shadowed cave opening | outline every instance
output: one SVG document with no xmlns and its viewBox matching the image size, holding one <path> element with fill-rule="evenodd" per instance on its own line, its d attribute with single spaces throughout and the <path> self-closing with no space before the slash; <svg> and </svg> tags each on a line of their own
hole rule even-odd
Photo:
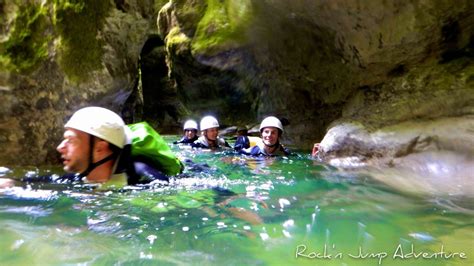
<svg viewBox="0 0 474 266">
<path fill-rule="evenodd" d="M 176 88 L 168 76 L 169 69 L 166 63 L 166 48 L 162 39 L 157 35 L 152 35 L 146 42 L 143 47 L 141 52 L 139 65 L 141 73 L 141 80 L 143 99 L 143 120 L 147 121 L 151 121 L 159 127 L 162 133 L 176 133 L 179 126 L 178 122 L 180 117 L 180 109 L 181 104 L 178 99 Z"/>
</svg>

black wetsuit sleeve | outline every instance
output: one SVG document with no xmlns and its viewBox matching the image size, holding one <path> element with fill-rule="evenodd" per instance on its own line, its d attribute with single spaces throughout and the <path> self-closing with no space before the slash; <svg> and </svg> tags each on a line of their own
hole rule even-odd
<svg viewBox="0 0 474 266">
<path fill-rule="evenodd" d="M 139 161 L 135 161 L 133 164 L 136 177 L 135 180 L 136 180 L 136 184 L 144 184 L 149 183 L 156 180 L 169 181 L 169 177 L 167 176 L 163 173 L 145 162 Z"/>
<path fill-rule="evenodd" d="M 192 144 L 191 142 L 191 147 L 196 148 L 208 148 L 208 147 L 200 143 L 193 142 Z"/>
</svg>

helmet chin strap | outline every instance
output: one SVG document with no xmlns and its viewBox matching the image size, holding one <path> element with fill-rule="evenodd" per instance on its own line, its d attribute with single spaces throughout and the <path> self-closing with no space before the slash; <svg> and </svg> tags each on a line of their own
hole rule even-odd
<svg viewBox="0 0 474 266">
<path fill-rule="evenodd" d="M 117 154 L 113 153 L 99 161 L 94 163 L 93 160 L 93 156 L 94 142 L 95 136 L 90 135 L 89 142 L 89 149 L 90 147 L 89 155 L 89 161 L 87 169 L 83 172 L 79 174 L 79 178 L 80 176 L 81 178 L 87 176 L 91 172 L 97 167 L 101 165 L 110 160 L 114 159 L 116 155 Z"/>
</svg>

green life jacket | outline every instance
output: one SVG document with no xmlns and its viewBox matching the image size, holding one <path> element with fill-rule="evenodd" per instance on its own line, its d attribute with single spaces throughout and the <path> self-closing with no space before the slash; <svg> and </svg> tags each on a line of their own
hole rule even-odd
<svg viewBox="0 0 474 266">
<path fill-rule="evenodd" d="M 182 163 L 171 150 L 164 139 L 146 122 L 140 122 L 133 124 L 127 125 L 131 132 L 131 154 L 132 158 L 143 158 L 153 165 L 152 166 L 161 171 L 165 174 L 170 176 L 180 174 L 185 166 Z"/>
</svg>

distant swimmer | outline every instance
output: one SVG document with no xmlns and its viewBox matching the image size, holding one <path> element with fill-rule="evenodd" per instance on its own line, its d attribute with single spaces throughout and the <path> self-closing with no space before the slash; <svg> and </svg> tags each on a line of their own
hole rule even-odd
<svg viewBox="0 0 474 266">
<path fill-rule="evenodd" d="M 184 124 L 183 129 L 184 132 L 184 136 L 178 141 L 172 142 L 175 144 L 191 144 L 197 140 L 198 138 L 197 134 L 198 130 L 198 126 L 196 121 L 192 120 L 187 120 Z"/>
<path fill-rule="evenodd" d="M 202 148 L 214 150 L 224 148 L 231 148 L 231 146 L 222 138 L 218 136 L 219 130 L 219 125 L 218 121 L 215 117 L 211 116 L 206 116 L 201 119 L 200 124 L 201 135 L 192 145 L 193 148 Z"/>
<path fill-rule="evenodd" d="M 255 146 L 257 142 L 261 140 L 260 137 L 253 136 L 249 136 L 248 133 L 248 129 L 245 127 L 239 127 L 237 130 L 237 136 L 236 140 L 234 144 L 234 150 L 237 151 L 248 148 L 252 146 Z"/>
<path fill-rule="evenodd" d="M 240 153 L 248 155 L 257 156 L 273 156 L 282 155 L 286 156 L 290 154 L 290 151 L 280 143 L 280 139 L 283 132 L 283 127 L 281 121 L 277 118 L 273 116 L 269 116 L 262 120 L 260 126 L 261 140 L 257 142 L 255 146 L 245 149 L 241 149 Z"/>
</svg>

